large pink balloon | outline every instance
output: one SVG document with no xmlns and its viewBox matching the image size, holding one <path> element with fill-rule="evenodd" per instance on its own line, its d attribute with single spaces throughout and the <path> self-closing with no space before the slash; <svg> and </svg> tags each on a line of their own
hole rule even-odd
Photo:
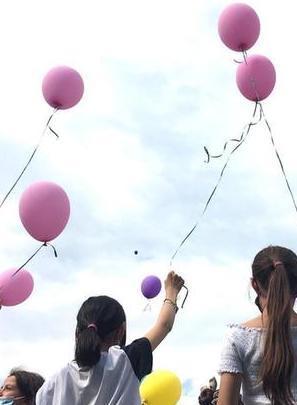
<svg viewBox="0 0 297 405">
<path fill-rule="evenodd" d="M 47 242 L 57 237 L 64 229 L 68 221 L 70 213 L 70 205 L 68 197 L 64 190 L 57 184 L 50 182 L 43 181 L 31 184 L 22 194 L 19 204 L 19 212 L 22 223 L 29 234 L 34 238 L 40 241 Z"/>
<path fill-rule="evenodd" d="M 0 305 L 7 306 L 12 306 L 20 304 L 28 298 L 32 292 L 34 284 L 33 278 L 29 272 L 25 269 L 21 269 L 18 273 L 13 276 L 17 269 L 18 268 L 10 268 L 0 274 Z"/>
<path fill-rule="evenodd" d="M 224 9 L 219 18 L 218 27 L 219 34 L 221 39 L 226 46 L 236 51 L 244 51 L 252 47 L 259 37 L 260 29 L 260 20 L 254 9 L 247 5 L 242 3 L 234 3 Z"/>
<path fill-rule="evenodd" d="M 242 63 L 238 66 L 236 75 L 236 79 L 237 85 L 239 89 L 243 96 L 252 101 L 260 101 L 268 97 L 272 91 L 275 85 L 276 79 L 276 74 L 275 69 L 271 61 L 267 57 L 260 55 L 252 55 L 246 58 L 246 63 Z"/>
<path fill-rule="evenodd" d="M 82 78 L 79 73 L 75 70 L 69 67 L 65 66 L 59 66 L 50 70 L 46 75 L 43 80 L 42 85 L 42 89 L 43 95 L 45 99 L 49 105 L 55 108 L 62 109 L 67 109 L 72 107 L 78 103 L 82 97 L 84 90 L 84 86 Z"/>
</svg>

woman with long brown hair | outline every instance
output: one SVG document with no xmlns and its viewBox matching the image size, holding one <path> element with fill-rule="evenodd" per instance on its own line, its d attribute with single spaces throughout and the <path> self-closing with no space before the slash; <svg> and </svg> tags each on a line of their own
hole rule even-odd
<svg viewBox="0 0 297 405">
<path fill-rule="evenodd" d="M 252 285 L 257 295 L 255 302 L 261 312 L 259 316 L 240 325 L 230 325 L 227 336 L 225 346 L 222 352 L 220 368 L 221 379 L 218 405 L 230 405 L 237 404 L 241 386 L 243 393 L 243 401 L 245 405 L 267 404 L 278 405 L 292 405 L 297 403 L 297 315 L 293 308 L 297 294 L 297 256 L 289 249 L 277 246 L 270 246 L 260 251 L 256 256 L 252 265 Z"/>
<path fill-rule="evenodd" d="M 35 400 L 36 394 L 39 389 L 44 383 L 44 378 L 37 373 L 27 371 L 20 369 L 16 368 L 11 370 L 9 374 L 4 381 L 0 389 L 0 404 L 11 405 L 34 405 L 36 404 Z"/>
</svg>

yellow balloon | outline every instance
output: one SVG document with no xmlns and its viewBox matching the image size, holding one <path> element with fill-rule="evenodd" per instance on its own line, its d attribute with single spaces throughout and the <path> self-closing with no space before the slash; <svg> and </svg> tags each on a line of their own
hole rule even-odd
<svg viewBox="0 0 297 405">
<path fill-rule="evenodd" d="M 181 383 L 177 375 L 170 371 L 164 370 L 157 370 L 145 377 L 140 386 L 140 394 L 142 401 L 142 405 L 176 405 L 180 398 L 181 397 L 182 387 Z"/>
</svg>

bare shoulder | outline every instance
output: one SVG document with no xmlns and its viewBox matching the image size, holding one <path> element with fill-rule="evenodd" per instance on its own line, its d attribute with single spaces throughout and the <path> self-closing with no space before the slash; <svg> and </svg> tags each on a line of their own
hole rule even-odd
<svg viewBox="0 0 297 405">
<path fill-rule="evenodd" d="M 241 324 L 241 326 L 249 328 L 263 328 L 267 327 L 267 319 L 264 315 L 264 317 L 261 315 L 257 317 L 249 320 Z M 294 311 L 291 317 L 291 326 L 296 327 L 297 325 L 297 315 Z"/>
<path fill-rule="evenodd" d="M 257 317 L 249 320 L 243 323 L 242 324 L 243 327 L 252 328 L 262 328 L 264 327 L 263 323 L 263 319 L 261 315 Z"/>
</svg>

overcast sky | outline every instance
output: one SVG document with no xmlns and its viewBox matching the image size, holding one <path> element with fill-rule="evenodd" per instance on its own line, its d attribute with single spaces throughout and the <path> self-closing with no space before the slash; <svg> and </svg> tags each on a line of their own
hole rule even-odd
<svg viewBox="0 0 297 405">
<path fill-rule="evenodd" d="M 190 291 L 185 307 L 179 311 L 173 331 L 155 352 L 154 369 L 165 368 L 177 373 L 184 385 L 182 405 L 195 404 L 200 388 L 215 374 L 226 324 L 243 321 L 257 313 L 249 287 L 250 264 L 258 250 L 270 244 L 279 244 L 296 249 L 297 215 L 287 190 L 264 123 L 253 127 L 247 141 L 231 159 L 222 181 L 205 215 L 201 218 L 204 205 L 217 181 L 225 159 L 216 159 L 205 165 L 204 144 L 215 153 L 220 152 L 225 140 L 239 136 L 251 117 L 254 106 L 239 93 L 235 83 L 236 62 L 241 56 L 227 48 L 218 38 L 217 25 L 219 14 L 230 3 L 222 0 L 113 0 L 105 1 L 71 0 L 32 1 L 10 0 L 0 8 L 1 63 L 0 72 L 0 125 L 1 171 L 0 196 L 4 196 L 22 169 L 40 136 L 51 111 L 42 96 L 41 83 L 48 70 L 58 65 L 67 65 L 79 71 L 85 83 L 84 97 L 75 108 L 59 112 L 53 117 L 52 126 L 60 136 L 59 140 L 49 133 L 19 184 L 0 211 L 1 270 L 21 265 L 39 245 L 23 228 L 18 217 L 18 204 L 21 193 L 34 181 L 45 180 L 53 181 L 65 188 L 71 203 L 71 217 L 68 225 L 54 243 L 59 255 L 55 258 L 50 248 L 42 250 L 26 267 L 34 276 L 35 288 L 29 299 L 19 306 L 4 308 L 1 312 L 0 376 L 4 377 L 12 367 L 22 366 L 48 377 L 73 358 L 75 318 L 81 303 L 90 295 L 108 294 L 118 299 L 127 311 L 129 340 L 142 336 L 156 319 L 165 291 L 151 302 L 151 311 L 143 311 L 146 303 L 140 292 L 141 281 L 146 275 L 155 274 L 163 280 L 170 268 L 170 258 L 184 237 L 198 220 L 199 226 L 179 251 L 172 267 L 183 276 Z M 248 53 L 264 54 L 274 63 L 277 76 L 276 88 L 263 105 L 293 191 L 297 194 L 296 139 L 296 115 L 297 61 L 295 55 L 295 39 L 297 35 L 295 2 L 256 0 L 248 3 L 257 11 L 261 22 L 261 34 L 256 44 Z"/>
</svg>

